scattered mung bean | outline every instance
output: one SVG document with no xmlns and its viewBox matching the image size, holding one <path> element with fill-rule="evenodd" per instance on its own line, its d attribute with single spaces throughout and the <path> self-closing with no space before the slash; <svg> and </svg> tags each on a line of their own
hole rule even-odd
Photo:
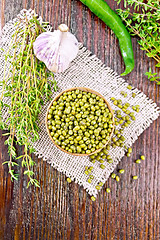
<svg viewBox="0 0 160 240">
<path fill-rule="evenodd" d="M 136 180 L 138 179 L 138 176 L 133 176 L 133 179 Z"/>
<path fill-rule="evenodd" d="M 70 178 L 67 178 L 67 182 L 70 183 L 72 182 Z"/>
<path fill-rule="evenodd" d="M 111 175 L 111 179 L 112 177 L 114 179 L 116 176 L 115 172 L 114 174 L 113 172 Z"/>
<path fill-rule="evenodd" d="M 122 174 L 126 171 L 124 169 L 120 169 L 119 172 L 120 173 Z"/>
<path fill-rule="evenodd" d="M 140 158 L 139 160 L 138 158 L 136 161 L 137 164 L 140 164 L 141 162 Z"/>
<path fill-rule="evenodd" d="M 143 154 L 141 157 L 141 160 L 145 160 L 145 156 Z"/>
<path fill-rule="evenodd" d="M 116 178 L 116 182 L 117 180 L 119 183 L 120 179 L 119 176 L 116 176 L 115 180 Z"/>
<path fill-rule="evenodd" d="M 106 192 L 109 193 L 110 193 L 111 189 L 110 191 L 110 188 L 106 188 Z"/>
<path fill-rule="evenodd" d="M 93 195 L 91 198 L 92 201 L 95 201 L 96 199 Z"/>
</svg>

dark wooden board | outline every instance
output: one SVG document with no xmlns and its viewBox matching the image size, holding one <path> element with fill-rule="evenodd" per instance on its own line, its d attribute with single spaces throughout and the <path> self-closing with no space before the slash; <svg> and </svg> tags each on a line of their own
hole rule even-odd
<svg viewBox="0 0 160 240">
<path fill-rule="evenodd" d="M 160 175 L 159 120 L 157 120 L 142 134 L 133 146 L 133 153 L 130 158 L 124 157 L 118 166 L 115 172 L 120 168 L 124 168 L 126 171 L 119 183 L 110 178 L 106 183 L 95 202 L 91 201 L 89 196 L 83 188 L 74 183 L 68 184 L 65 176 L 54 169 L 48 164 L 41 159 L 34 157 L 37 164 L 34 168 L 36 175 L 41 185 L 40 189 L 33 187 L 26 189 L 27 182 L 23 175 L 23 169 L 19 168 L 16 170 L 21 174 L 18 182 L 12 182 L 7 172 L 7 167 L 2 166 L 2 162 L 8 159 L 7 148 L 4 144 L 5 137 L 0 134 L 0 240 L 23 239 L 82 239 L 88 239 L 98 240 L 105 239 L 110 240 L 135 239 L 156 240 L 160 239 L 160 211 L 160 184 L 159 177 Z M 102 60 L 105 64 L 113 69 L 120 74 L 124 68 L 123 61 L 121 57 L 117 40 L 108 27 L 88 10 L 79 0 L 1 0 L 1 26 L 17 15 L 22 8 L 35 8 L 38 13 L 55 28 L 62 22 L 68 24 L 71 30 L 82 43 Z M 157 103 L 159 102 L 159 88 L 153 83 L 149 82 L 144 74 L 148 70 L 150 66 L 155 70 L 155 62 L 146 57 L 143 51 L 141 51 L 136 38 L 132 39 L 136 62 L 134 71 L 125 78 L 127 82 L 141 90 L 149 97 Z M 134 162 L 141 154 L 145 154 L 146 159 L 142 164 L 137 166 Z M 112 9 L 118 8 L 113 0 L 107 0 Z M 135 174 L 139 175 L 139 179 L 135 182 L 131 181 L 131 176 Z M 23 151 L 22 147 L 15 146 L 20 155 Z M 111 193 L 107 194 L 105 191 L 106 187 L 111 187 Z M 123 7 L 122 3 L 119 7 Z"/>
</svg>

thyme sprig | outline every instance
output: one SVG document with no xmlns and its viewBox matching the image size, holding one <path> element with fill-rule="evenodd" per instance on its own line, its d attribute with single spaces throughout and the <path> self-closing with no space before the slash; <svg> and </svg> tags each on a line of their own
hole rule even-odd
<svg viewBox="0 0 160 240">
<path fill-rule="evenodd" d="M 39 61 L 34 55 L 33 50 L 33 44 L 36 38 L 41 32 L 45 31 L 43 24 L 41 25 L 36 16 L 33 16 L 32 20 L 25 19 L 24 22 L 21 18 L 16 24 L 16 30 L 12 36 L 12 40 L 8 50 L 5 56 L 4 77 L 2 81 L 1 80 L 2 89 L 0 97 L 0 125 L 1 129 L 5 129 L 6 127 L 9 129 L 9 133 L 3 134 L 8 136 L 8 137 L 4 144 L 8 145 L 9 161 L 5 161 L 4 163 L 8 164 L 9 171 L 12 180 L 17 180 L 19 175 L 15 173 L 14 166 L 18 164 L 16 159 L 22 159 L 21 164 L 25 169 L 24 174 L 28 176 L 28 185 L 33 184 L 39 186 L 38 182 L 34 177 L 33 167 L 35 163 L 30 155 L 34 152 L 33 143 L 40 138 L 38 134 L 39 126 L 38 115 L 41 111 L 45 95 L 45 100 L 49 100 L 52 92 L 50 88 L 54 85 L 55 92 L 57 88 L 53 73 L 52 72 L 48 72 L 44 63 Z M 24 154 L 18 157 L 14 146 L 14 142 L 24 146 Z M 4 107 L 7 108 L 8 114 L 7 120 L 3 120 Z M 9 104 L 4 103 L 5 98 L 9 99 Z M 8 61 L 10 65 L 8 72 L 7 65 Z M 23 21 L 24 28 L 20 27 Z"/>
<path fill-rule="evenodd" d="M 160 67 L 160 4 L 159 0 L 151 0 L 147 1 L 147 3 L 143 0 L 124 0 L 124 4 L 125 10 L 119 9 L 117 9 L 117 11 L 120 16 L 125 23 L 127 28 L 132 36 L 138 36 L 139 38 L 138 42 L 141 47 L 141 49 L 145 51 L 147 56 L 152 58 L 157 62 L 156 67 Z M 160 85 L 159 77 L 155 76 L 158 74 L 151 73 L 154 74 L 154 78 L 152 77 L 148 77 L 149 80 L 152 81 L 156 82 L 156 84 Z M 119 4 L 122 0 L 115 0 Z M 132 12 L 131 7 L 133 7 L 134 11 L 135 12 Z"/>
</svg>

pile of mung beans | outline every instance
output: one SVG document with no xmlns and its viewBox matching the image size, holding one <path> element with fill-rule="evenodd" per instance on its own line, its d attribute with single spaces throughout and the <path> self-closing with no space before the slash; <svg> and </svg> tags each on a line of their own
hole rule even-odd
<svg viewBox="0 0 160 240">
<path fill-rule="evenodd" d="M 52 105 L 48 111 L 48 127 L 51 136 L 57 145 L 68 152 L 72 153 L 85 154 L 90 154 L 94 152 L 99 149 L 101 149 L 105 146 L 109 139 L 114 126 L 113 123 L 113 116 L 103 98 L 95 94 L 77 89 L 72 91 L 64 92 L 57 100 L 53 101 Z"/>
<path fill-rule="evenodd" d="M 122 103 L 122 101 L 123 100 L 112 97 L 111 100 L 115 106 L 116 106 L 120 109 L 118 110 L 113 110 L 114 114 L 115 127 L 113 136 L 111 140 L 106 147 L 99 152 L 94 154 L 90 156 L 90 160 L 93 164 L 97 161 L 101 164 L 99 165 L 103 170 L 105 167 L 104 162 L 113 163 L 113 161 L 110 155 L 109 154 L 110 147 L 116 148 L 117 147 L 124 147 L 126 152 L 126 156 L 129 158 L 132 152 L 132 148 L 130 146 L 129 148 L 124 145 L 125 139 L 123 135 L 124 128 L 128 128 L 131 123 L 131 122 L 136 120 L 136 118 L 134 115 L 134 111 L 139 112 L 140 105 L 132 106 L 130 106 L 130 104 L 126 102 L 127 103 Z M 116 180 L 118 182 L 120 181 L 120 177 L 116 174 L 112 172 L 111 177 L 111 178 Z M 135 161 L 135 163 L 140 164 L 141 160 L 145 160 L 145 156 L 143 154 L 140 158 Z M 122 169 L 119 169 L 119 174 L 124 174 L 126 170 Z M 135 176 L 131 175 L 133 180 L 137 180 L 139 176 L 133 175 Z M 102 185 L 99 183 L 96 187 L 97 190 L 100 190 Z M 127 92 L 126 94 L 124 91 L 120 93 L 124 96 L 122 97 L 127 97 Z M 111 192 L 111 188 L 106 188 L 106 192 L 109 193 Z M 96 199 L 93 195 L 90 200 L 95 201 Z M 134 93 L 131 94 L 133 98 L 137 95 Z M 131 89 L 133 88 L 129 85 L 128 85 L 127 89 Z M 129 106 L 133 111 L 128 110 Z M 90 176 L 88 176 L 88 180 L 90 180 Z M 119 126 L 121 127 L 119 129 L 118 125 Z M 90 182 L 92 181 L 87 181 Z"/>
<path fill-rule="evenodd" d="M 139 105 L 132 106 L 128 103 L 122 104 L 122 99 L 115 99 L 113 96 L 110 100 L 120 109 L 113 111 L 114 115 L 115 127 L 111 141 L 103 148 L 110 138 L 111 133 L 113 129 L 113 117 L 104 100 L 98 96 L 92 93 L 79 90 L 72 91 L 66 92 L 56 101 L 54 101 L 48 112 L 48 127 L 50 131 L 50 134 L 57 145 L 69 152 L 74 153 L 85 153 L 90 154 L 90 162 L 94 163 L 98 160 L 100 168 L 105 169 L 105 162 L 112 164 L 113 162 L 112 158 L 109 154 L 109 148 L 124 147 L 126 151 L 126 156 L 130 157 L 133 148 L 124 146 L 125 138 L 122 134 L 125 128 L 129 126 L 131 122 L 136 120 L 133 111 L 138 112 L 140 107 Z M 84 172 L 87 176 L 87 182 L 91 184 L 94 178 L 92 172 L 94 168 L 86 166 Z M 119 182 L 121 178 L 116 174 L 112 172 L 111 178 Z M 141 160 L 145 160 L 145 156 L 143 155 L 134 162 L 140 165 Z M 95 188 L 99 191 L 102 187 L 104 183 L 100 182 Z M 123 97 L 127 97 L 127 93 L 122 90 L 121 94 Z M 119 174 L 124 174 L 126 170 L 122 169 L 119 169 Z M 100 151 L 91 155 L 96 149 L 102 149 Z M 134 175 L 132 179 L 137 181 L 138 176 Z M 111 192 L 111 188 L 106 188 L 107 193 Z M 71 184 L 71 179 L 67 177 L 67 182 Z M 90 200 L 95 201 L 96 199 L 93 195 Z M 131 97 L 135 98 L 136 94 L 133 92 Z M 131 90 L 132 86 L 128 85 L 127 88 Z M 129 106 L 134 111 L 128 110 Z M 116 129 L 118 125 L 120 128 Z"/>
</svg>

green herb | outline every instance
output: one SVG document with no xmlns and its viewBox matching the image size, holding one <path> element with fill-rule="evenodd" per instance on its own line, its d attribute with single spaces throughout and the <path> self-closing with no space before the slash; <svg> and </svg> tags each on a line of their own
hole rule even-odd
<svg viewBox="0 0 160 240">
<path fill-rule="evenodd" d="M 51 93 L 51 87 L 53 83 L 56 91 L 56 83 L 53 79 L 53 73 L 47 71 L 44 63 L 40 62 L 34 55 L 33 50 L 33 44 L 36 38 L 41 32 L 45 31 L 43 27 L 39 22 L 35 16 L 30 20 L 22 21 L 25 25 L 24 29 L 20 28 L 21 18 L 16 24 L 16 30 L 12 37 L 12 41 L 5 56 L 4 77 L 2 82 L 3 86 L 0 98 L 0 123 L 1 129 L 9 128 L 8 138 L 5 142 L 8 147 L 8 151 L 10 159 L 4 163 L 8 163 L 9 172 L 11 175 L 11 179 L 17 179 L 18 177 L 14 170 L 14 166 L 17 165 L 16 160 L 18 159 L 22 159 L 21 164 L 25 169 L 24 174 L 28 176 L 29 180 L 28 185 L 32 184 L 39 186 L 38 181 L 34 177 L 33 167 L 35 163 L 30 154 L 34 152 L 33 143 L 39 138 L 38 131 L 39 130 L 38 123 L 38 115 L 41 111 L 41 108 L 44 102 L 42 98 L 44 95 L 49 101 Z M 16 142 L 20 145 L 24 145 L 24 154 L 21 156 L 17 156 L 16 150 L 13 143 Z M 3 120 L 3 109 L 4 105 L 7 108 L 9 116 L 8 120 Z M 6 97 L 10 98 L 10 105 L 4 104 L 4 98 Z M 8 60 L 10 63 L 9 75 L 6 70 L 7 62 Z M 52 79 L 49 84 L 48 77 L 52 77 Z"/>
<path fill-rule="evenodd" d="M 156 67 L 160 67 L 160 34 L 159 36 L 160 28 L 160 21 L 159 23 L 160 15 L 159 0 L 153 0 L 147 1 L 147 3 L 142 0 L 125 0 L 124 2 L 125 10 L 119 9 L 117 9 L 117 11 L 122 20 L 126 23 L 126 26 L 132 36 L 138 36 L 139 38 L 138 42 L 141 47 L 141 49 L 145 51 L 147 56 L 153 58 L 157 63 Z M 155 80 L 156 84 L 160 85 L 160 77 L 155 76 L 158 74 L 154 73 L 151 73 L 151 69 L 145 74 L 147 75 L 149 80 L 154 82 Z M 134 11 L 132 14 L 131 9 L 132 5 L 134 9 Z M 122 0 L 115 0 L 119 4 Z"/>
<path fill-rule="evenodd" d="M 89 7 L 89 9 L 105 23 L 106 23 L 107 26 L 111 28 L 111 29 L 115 34 L 117 38 L 118 38 L 122 56 L 126 67 L 125 71 L 121 74 L 121 76 L 125 76 L 126 75 L 132 71 L 134 67 L 134 57 L 131 39 L 130 35 L 119 17 L 108 5 L 106 1 L 102 0 L 80 0 L 82 3 Z"/>
<path fill-rule="evenodd" d="M 154 81 L 158 84 L 156 85 L 160 85 L 160 79 L 159 81 L 160 77 L 157 76 L 157 73 L 152 73 L 151 68 L 149 68 L 149 72 L 146 72 L 145 75 L 147 76 L 150 81 Z"/>
</svg>

